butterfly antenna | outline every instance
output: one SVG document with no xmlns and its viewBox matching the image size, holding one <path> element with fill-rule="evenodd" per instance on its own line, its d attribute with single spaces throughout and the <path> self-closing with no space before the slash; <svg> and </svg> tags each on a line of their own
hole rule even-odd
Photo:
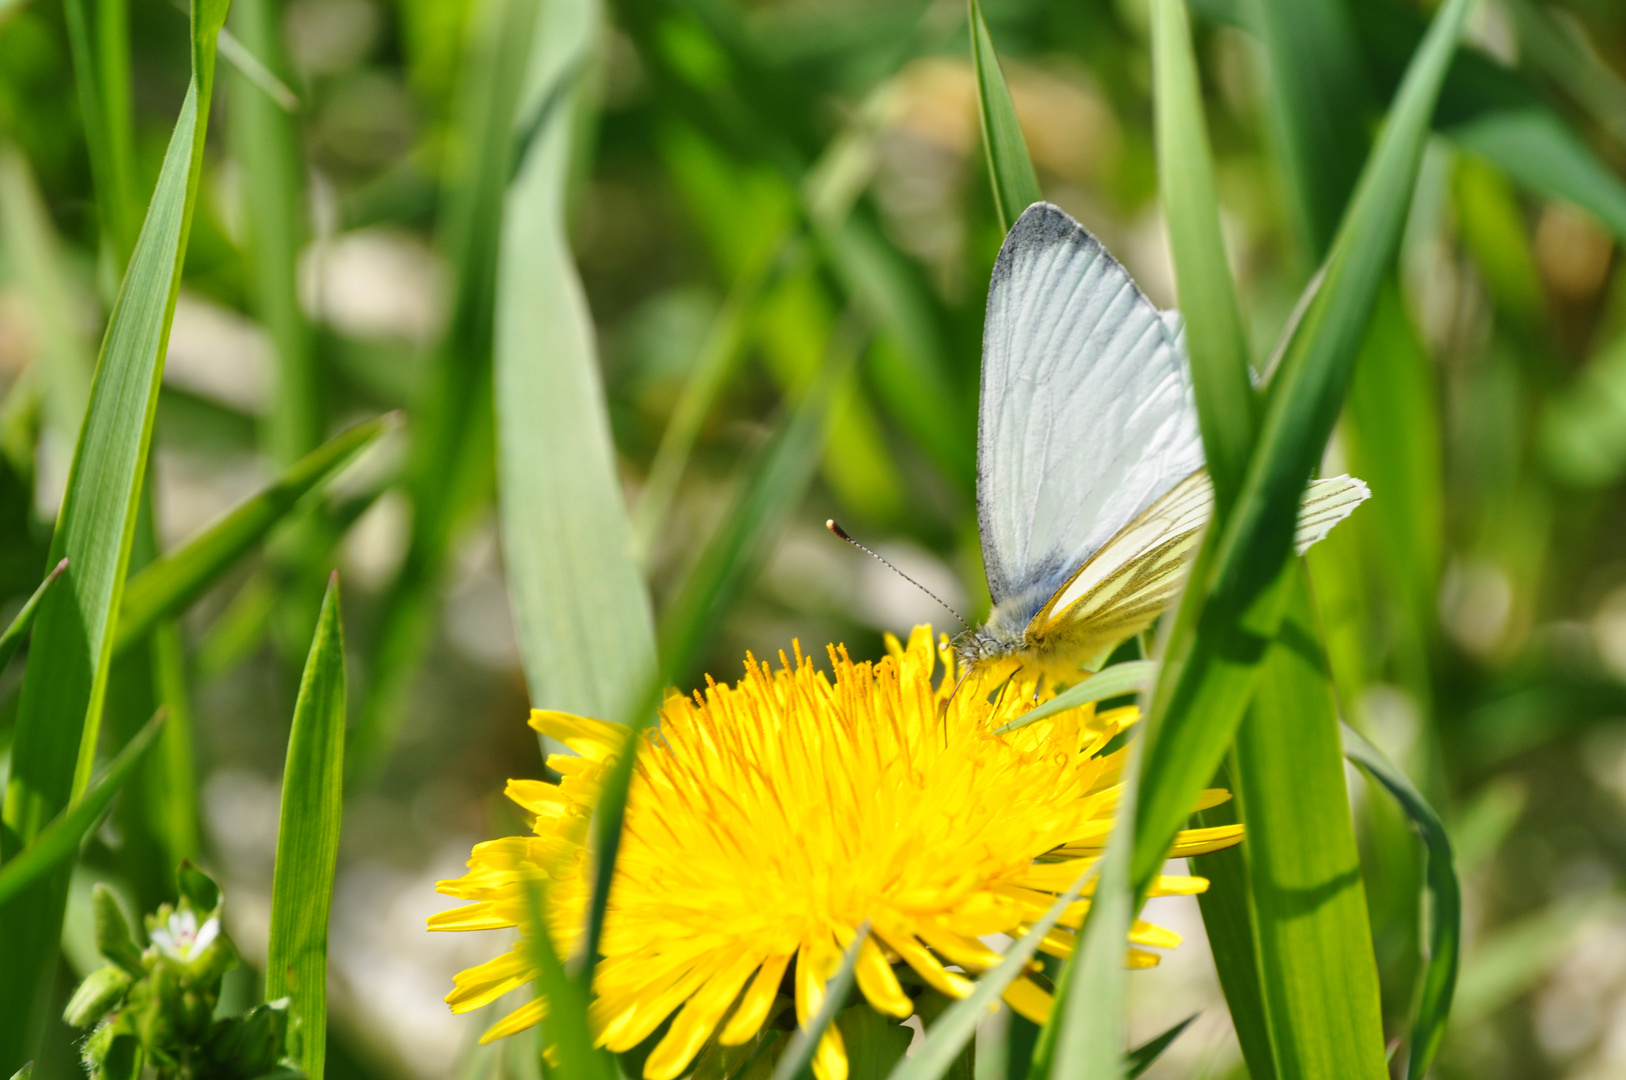
<svg viewBox="0 0 1626 1080">
<path fill-rule="evenodd" d="M 903 579 L 911 584 L 931 598 L 946 610 L 967 629 L 972 628 L 962 616 L 943 600 L 917 581 L 900 570 L 885 558 L 852 537 L 833 519 L 828 519 L 825 526 L 832 534 L 875 559 Z"/>
</svg>

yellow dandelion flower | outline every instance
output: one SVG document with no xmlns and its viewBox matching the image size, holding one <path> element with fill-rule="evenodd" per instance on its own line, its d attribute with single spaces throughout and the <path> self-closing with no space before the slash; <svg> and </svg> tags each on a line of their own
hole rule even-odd
<svg viewBox="0 0 1626 1080">
<path fill-rule="evenodd" d="M 725 1046 L 750 1042 L 767 1020 L 792 962 L 795 1014 L 803 1024 L 817 1011 L 843 951 L 866 918 L 874 931 L 860 949 L 856 982 L 868 1004 L 889 1017 L 908 1017 L 914 1007 L 894 968 L 907 964 L 925 985 L 956 998 L 970 993 L 972 976 L 1000 961 L 982 938 L 1024 933 L 1099 855 L 1110 831 L 1126 751 L 1102 752 L 1138 715 L 1133 707 L 1100 712 L 1087 705 L 1000 736 L 992 732 L 1030 707 L 1036 687 L 1014 682 L 999 694 L 986 679 L 956 689 L 946 639 L 934 648 L 930 627 L 921 627 L 879 663 L 853 663 L 842 648 L 830 648 L 831 679 L 800 654 L 774 671 L 748 657 L 743 680 L 664 702 L 658 727 L 641 746 L 606 918 L 590 1016 L 598 1044 L 620 1053 L 641 1043 L 671 1016 L 671 1026 L 645 1062 L 646 1080 L 676 1080 L 713 1035 Z M 602 778 L 624 741 L 626 729 L 596 720 L 537 710 L 530 723 L 580 755 L 549 757 L 563 782 L 510 781 L 506 793 L 534 817 L 533 834 L 476 845 L 465 877 L 439 883 L 440 892 L 475 902 L 430 918 L 434 931 L 527 926 L 529 881 L 546 879 L 550 933 L 561 956 L 578 946 L 590 883 L 586 827 Z M 537 970 L 523 939 L 509 953 L 460 974 L 447 1000 L 456 1013 L 478 1008 L 533 979 Z M 1048 992 L 1022 976 L 1003 995 L 1013 1010 L 1042 1024 L 1052 1004 Z M 1238 842 L 1239 826 L 1183 832 L 1170 854 L 1188 856 Z M 818 1080 L 845 1080 L 848 1062 L 834 1025 L 814 1056 Z M 1040 948 L 1067 957 L 1090 901 L 1073 904 Z M 484 1042 L 522 1030 L 544 1017 L 545 1001 L 525 1005 L 485 1032 Z M 1137 920 L 1129 938 L 1133 946 L 1173 947 L 1179 935 Z M 1202 878 L 1163 876 L 1154 895 L 1201 892 Z M 1131 947 L 1132 966 L 1156 964 L 1157 955 Z M 1229 796 L 1210 790 L 1198 805 L 1212 806 Z"/>
</svg>

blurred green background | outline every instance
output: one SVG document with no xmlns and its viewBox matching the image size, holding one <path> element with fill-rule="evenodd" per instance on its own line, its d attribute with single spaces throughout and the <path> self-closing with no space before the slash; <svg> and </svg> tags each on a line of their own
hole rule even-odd
<svg viewBox="0 0 1626 1080">
<path fill-rule="evenodd" d="M 223 875 L 234 939 L 263 962 L 283 749 L 301 665 L 329 566 L 341 567 L 351 658 L 352 765 L 332 937 L 333 1074 L 441 1078 L 462 1069 L 481 1018 L 453 1018 L 441 1001 L 453 973 L 498 951 L 489 935 L 427 935 L 435 879 L 456 876 L 471 843 L 523 827 L 498 795 L 506 777 L 541 776 L 495 519 L 491 411 L 491 238 L 509 125 L 481 111 L 510 79 L 517 4 L 501 0 L 236 0 L 162 394 L 150 478 L 154 551 L 175 545 L 352 421 L 399 408 L 407 420 L 192 609 L 180 628 L 204 860 Z M 595 46 L 566 64 L 584 92 L 545 97 L 540 108 L 578 111 L 568 218 L 597 342 L 619 468 L 659 616 L 785 417 L 838 358 L 858 360 L 837 386 L 826 436 L 773 485 L 790 503 L 748 587 L 717 614 L 700 671 L 731 679 L 745 654 L 844 641 L 857 656 L 878 655 L 883 633 L 948 618 L 930 599 L 823 531 L 829 515 L 965 614 L 985 612 L 973 507 L 976 383 L 986 278 L 1002 236 L 988 188 L 962 4 L 952 0 L 625 0 L 607 5 Z M 1554 197 L 1485 139 L 1438 137 L 1426 160 L 1394 285 L 1383 298 L 1328 468 L 1374 477 L 1374 500 L 1310 557 L 1344 709 L 1448 816 L 1464 880 L 1468 945 L 1441 1077 L 1626 1076 L 1626 278 L 1616 264 L 1626 196 L 1608 175 L 1590 211 Z M 98 206 L 65 11 L 57 0 L 0 0 L 0 614 L 8 618 L 38 582 L 117 269 L 118 208 Z M 1352 178 L 1428 6 L 1377 0 L 1306 4 L 1306 42 L 1330 43 L 1348 91 L 1313 145 L 1291 144 L 1242 3 L 1193 3 L 1228 246 L 1258 356 L 1278 337 L 1331 231 L 1313 191 L 1280 164 L 1311 161 L 1305 175 Z M 985 10 L 1046 195 L 1094 230 L 1161 307 L 1177 303 L 1156 187 L 1146 12 L 1137 0 L 990 0 Z M 1475 61 L 1571 127 L 1617 177 L 1626 159 L 1626 10 L 1615 0 L 1484 0 L 1469 33 Z M 1238 1061 L 1193 901 L 1156 901 L 1189 943 L 1131 983 L 1136 1041 L 1204 1009 L 1153 1076 L 1226 1076 Z M 1418 851 L 1397 812 L 1353 778 L 1379 962 L 1399 1033 L 1416 956 Z M 187 82 L 186 14 L 165 0 L 128 0 L 130 156 L 144 206 Z M 83 900 L 93 879 L 114 880 L 147 910 L 163 895 L 136 795 L 128 793 L 77 871 L 65 943 L 67 964 L 89 965 Z M 21 664 L 0 675 L 0 741 L 9 746 Z M 120 738 L 146 716 L 109 717 Z M 152 678 L 129 663 L 113 679 Z"/>
</svg>

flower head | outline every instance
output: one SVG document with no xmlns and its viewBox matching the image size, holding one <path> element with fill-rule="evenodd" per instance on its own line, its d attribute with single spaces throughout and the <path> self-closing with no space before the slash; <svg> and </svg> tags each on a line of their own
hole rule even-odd
<svg viewBox="0 0 1626 1080">
<path fill-rule="evenodd" d="M 599 1044 L 618 1052 L 635 1047 L 672 1016 L 668 1032 L 645 1061 L 646 1080 L 675 1080 L 712 1036 L 727 1046 L 750 1041 L 768 1020 L 792 961 L 795 1013 L 803 1024 L 817 1011 L 846 946 L 866 919 L 874 930 L 860 948 L 856 982 L 868 1003 L 883 1014 L 906 1018 L 914 1007 L 896 969 L 907 966 L 924 985 L 958 998 L 970 992 L 969 978 L 1001 959 L 982 938 L 1024 933 L 1099 855 L 1111 829 L 1125 752 L 1107 745 L 1137 717 L 1136 709 L 1076 708 L 1000 736 L 994 731 L 1052 691 L 1015 680 L 1002 687 L 974 678 L 957 688 L 948 647 L 922 626 L 878 663 L 856 663 L 832 646 L 830 678 L 799 653 L 775 670 L 748 657 L 742 680 L 664 702 L 658 727 L 641 744 L 607 914 L 590 1015 Z M 510 781 L 506 793 L 534 816 L 533 835 L 478 844 L 463 878 L 439 883 L 441 892 L 476 902 L 430 918 L 431 930 L 467 930 L 517 926 L 530 936 L 530 881 L 545 882 L 550 935 L 562 956 L 578 946 L 589 884 L 586 827 L 602 776 L 625 744 L 625 729 L 601 721 L 537 710 L 530 722 L 580 755 L 549 757 L 563 782 Z M 484 1005 L 535 977 L 536 966 L 523 939 L 509 953 L 460 974 L 447 1000 L 458 1013 Z M 1052 1003 L 1048 992 L 1024 975 L 1004 993 L 1013 1010 L 1042 1023 Z M 1241 827 L 1182 832 L 1171 854 L 1197 854 L 1237 842 Z M 845 1080 L 847 1068 L 839 1033 L 832 1025 L 814 1059 L 819 1080 Z M 1068 956 L 1089 903 L 1081 899 L 1040 946 L 1054 956 Z M 547 1004 L 537 999 L 491 1027 L 485 1041 L 521 1030 L 543 1018 Z M 1171 931 L 1136 921 L 1131 945 L 1168 947 L 1180 941 Z M 1164 876 L 1153 894 L 1200 892 L 1201 878 Z M 1156 955 L 1131 947 L 1131 964 L 1153 965 Z M 1223 801 L 1224 792 L 1208 792 L 1200 806 Z"/>
</svg>

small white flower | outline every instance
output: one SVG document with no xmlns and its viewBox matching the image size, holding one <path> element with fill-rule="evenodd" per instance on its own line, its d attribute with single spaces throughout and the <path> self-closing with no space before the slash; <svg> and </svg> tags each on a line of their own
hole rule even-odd
<svg viewBox="0 0 1626 1080">
<path fill-rule="evenodd" d="M 151 934 L 152 943 L 163 955 L 180 962 L 190 962 L 209 948 L 219 934 L 220 926 L 218 917 L 210 917 L 200 928 L 194 913 L 188 909 L 171 913 L 166 925 L 155 928 Z"/>
</svg>

